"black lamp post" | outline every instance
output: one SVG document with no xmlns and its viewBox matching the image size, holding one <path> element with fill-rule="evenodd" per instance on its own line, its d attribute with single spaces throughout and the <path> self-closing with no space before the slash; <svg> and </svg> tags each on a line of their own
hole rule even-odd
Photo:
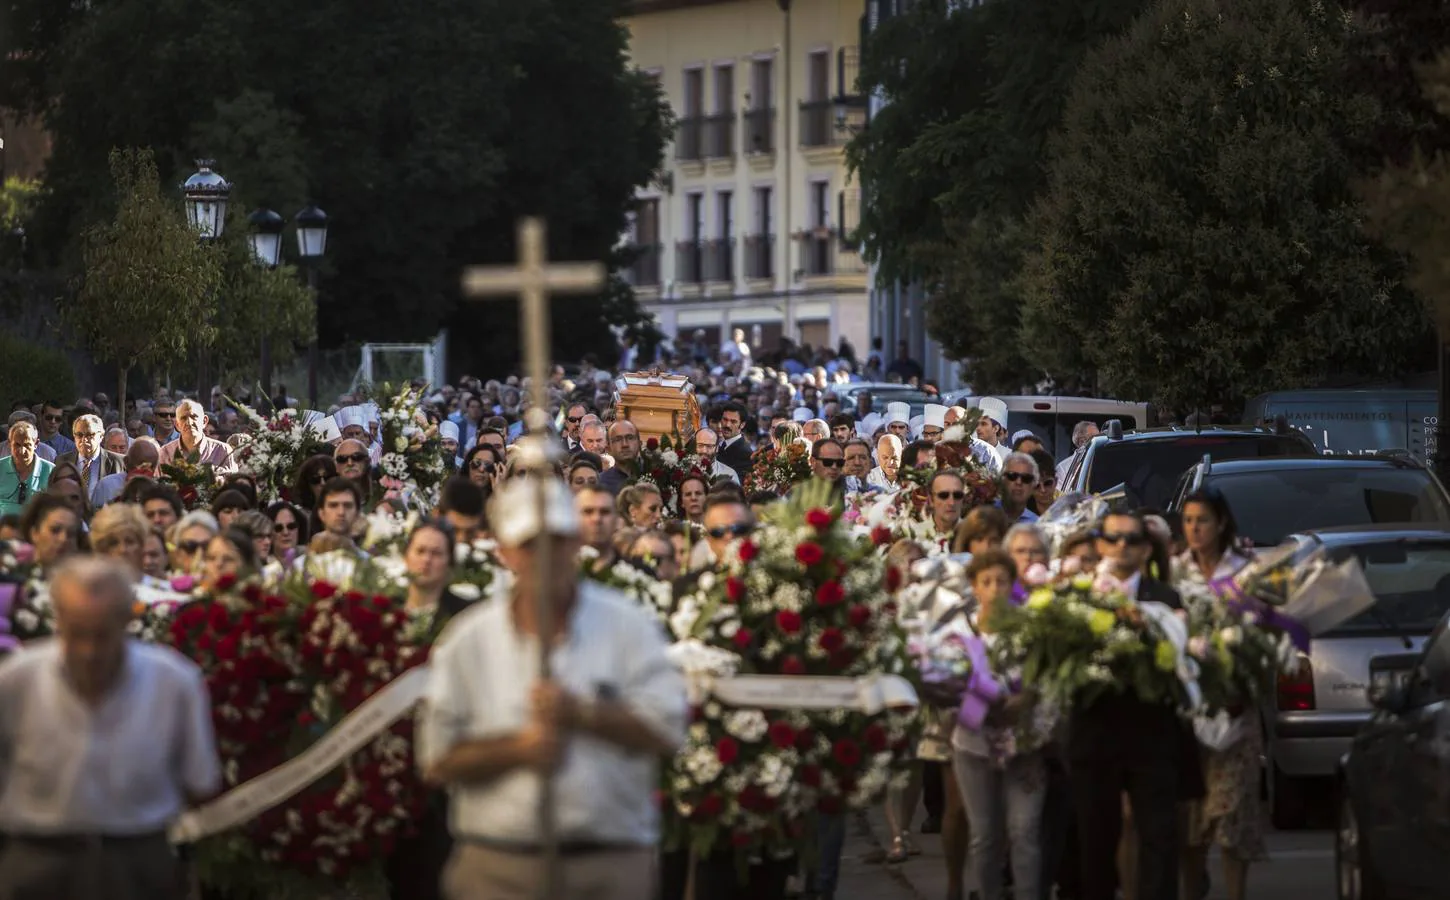
<svg viewBox="0 0 1450 900">
<path fill-rule="evenodd" d="M 313 203 L 309 203 L 306 207 L 297 213 L 295 220 L 299 254 L 302 258 L 307 274 L 308 286 L 312 293 L 315 308 L 317 304 L 316 264 L 325 252 L 328 233 L 328 215 Z M 314 335 L 308 349 L 308 395 L 311 408 L 317 409 L 318 344 L 315 324 Z M 315 310 L 315 318 L 320 324 L 320 314 Z"/>
<path fill-rule="evenodd" d="M 265 268 L 274 269 L 280 262 L 282 239 L 285 222 L 281 216 L 272 210 L 263 208 L 255 211 L 247 218 L 250 226 L 249 240 L 256 262 Z M 264 330 L 261 340 L 260 381 L 263 395 L 274 410 L 277 405 L 271 396 L 272 350 L 270 334 Z"/>
</svg>

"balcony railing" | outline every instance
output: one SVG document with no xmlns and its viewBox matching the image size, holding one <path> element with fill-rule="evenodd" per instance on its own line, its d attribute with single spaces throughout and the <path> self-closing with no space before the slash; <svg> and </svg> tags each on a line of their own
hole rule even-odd
<svg viewBox="0 0 1450 900">
<path fill-rule="evenodd" d="M 687 117 L 679 120 L 675 137 L 675 158 L 680 161 L 698 161 L 704 158 L 704 128 L 706 120 L 700 117 Z"/>
<path fill-rule="evenodd" d="M 657 287 L 661 280 L 661 264 L 663 247 L 659 244 L 649 244 L 647 245 L 636 245 L 632 250 L 637 254 L 629 267 L 629 282 L 633 287 Z"/>
<path fill-rule="evenodd" d="M 795 236 L 798 249 L 800 270 L 805 277 L 815 277 L 862 274 L 867 271 L 857 249 L 843 240 L 839 230 L 832 228 L 819 228 Z"/>
<path fill-rule="evenodd" d="M 757 235 L 746 236 L 744 250 L 744 263 L 746 279 L 770 279 L 774 277 L 774 260 L 773 255 L 774 235 Z"/>
<path fill-rule="evenodd" d="M 775 110 L 772 108 L 751 109 L 742 113 L 743 126 L 744 130 L 742 148 L 744 153 L 773 153 L 775 149 Z"/>
<path fill-rule="evenodd" d="M 832 146 L 835 142 L 835 104 L 829 100 L 804 101 L 799 104 L 799 113 L 800 145 L 807 148 Z"/>
<path fill-rule="evenodd" d="M 731 239 L 716 239 L 707 243 L 705 249 L 705 280 L 712 282 L 718 282 L 729 283 L 734 281 L 734 257 L 735 241 Z"/>
<path fill-rule="evenodd" d="M 705 119 L 703 154 L 706 159 L 729 159 L 735 156 L 736 117 L 734 113 L 721 113 Z"/>
<path fill-rule="evenodd" d="M 691 285 L 698 285 L 704 282 L 705 248 L 704 242 L 698 241 L 682 241 L 676 243 L 676 275 L 675 280 L 678 284 Z"/>
</svg>

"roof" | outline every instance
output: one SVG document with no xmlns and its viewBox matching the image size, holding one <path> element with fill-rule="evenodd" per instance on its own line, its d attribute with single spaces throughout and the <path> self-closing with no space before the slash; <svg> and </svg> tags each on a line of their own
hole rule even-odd
<svg viewBox="0 0 1450 900">
<path fill-rule="evenodd" d="M 1259 457 L 1246 459 L 1216 460 L 1212 462 L 1210 477 L 1227 474 L 1304 469 L 1338 468 L 1343 469 L 1423 469 L 1419 463 L 1406 456 L 1339 456 L 1305 455 L 1293 456 Z"/>
<path fill-rule="evenodd" d="M 1103 434 L 1094 439 L 1093 443 L 1117 443 L 1128 442 L 1188 440 L 1199 438 L 1232 439 L 1248 439 L 1268 437 L 1301 438 L 1307 448 L 1313 445 L 1298 431 L 1281 434 L 1249 426 L 1216 426 L 1199 430 L 1170 427 L 1160 427 L 1124 432 L 1121 438 L 1112 439 Z"/>
<path fill-rule="evenodd" d="M 1403 523 L 1346 526 L 1318 529 L 1292 535 L 1287 539 L 1304 538 L 1329 546 L 1342 546 L 1359 544 L 1388 543 L 1403 541 L 1426 542 L 1450 542 L 1450 530 L 1427 527 Z"/>
</svg>

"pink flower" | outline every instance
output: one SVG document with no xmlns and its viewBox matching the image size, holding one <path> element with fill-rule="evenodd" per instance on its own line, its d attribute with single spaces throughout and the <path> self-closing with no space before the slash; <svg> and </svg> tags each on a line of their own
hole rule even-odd
<svg viewBox="0 0 1450 900">
<path fill-rule="evenodd" d="M 1049 572 L 1046 566 L 1041 563 L 1033 563 L 1022 576 L 1022 580 L 1025 585 L 1032 587 L 1040 586 L 1047 583 L 1049 579 Z"/>
<path fill-rule="evenodd" d="M 193 576 L 187 575 L 182 575 L 171 578 L 170 586 L 174 591 L 182 593 L 188 593 L 196 587 L 197 581 Z"/>
<path fill-rule="evenodd" d="M 16 561 L 17 565 L 25 565 L 34 561 L 35 555 L 35 551 L 32 544 L 21 542 L 16 542 L 12 544 L 12 548 Z"/>
</svg>

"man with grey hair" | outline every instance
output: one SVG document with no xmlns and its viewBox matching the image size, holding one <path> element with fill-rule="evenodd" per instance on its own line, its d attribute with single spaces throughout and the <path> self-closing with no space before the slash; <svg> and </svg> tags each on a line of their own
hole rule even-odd
<svg viewBox="0 0 1450 900">
<path fill-rule="evenodd" d="M 1061 485 L 1065 482 L 1068 471 L 1077 455 L 1100 433 L 1098 425 L 1094 422 L 1085 420 L 1077 423 L 1073 428 L 1071 437 L 1073 448 L 1073 452 L 1059 462 L 1056 468 L 1056 476 L 1058 484 Z"/>
<path fill-rule="evenodd" d="M 200 403 L 191 399 L 185 399 L 176 405 L 174 416 L 178 437 L 161 447 L 160 465 L 169 465 L 179 456 L 194 464 L 212 466 L 216 475 L 221 476 L 235 472 L 236 465 L 232 458 L 230 449 L 225 443 L 206 436 L 204 432 L 208 419 Z"/>
<path fill-rule="evenodd" d="M 57 462 L 68 462 L 75 466 L 80 476 L 83 489 L 94 507 L 100 483 L 104 477 L 126 472 L 124 460 L 120 455 L 105 450 L 101 445 L 105 434 L 100 417 L 94 414 L 86 413 L 77 417 L 72 424 L 72 435 L 76 450 L 59 455 Z"/>
<path fill-rule="evenodd" d="M 21 422 L 27 422 L 33 427 L 37 426 L 36 416 L 28 410 L 16 410 L 10 414 L 7 423 L 7 429 Z M 38 427 L 35 454 L 38 458 L 51 462 L 56 461 L 56 451 L 47 444 L 38 441 Z M 8 441 L 0 445 L 0 458 L 8 457 L 11 453 Z"/>
<path fill-rule="evenodd" d="M 118 561 L 78 557 L 64 563 L 51 578 L 50 591 L 56 615 L 56 637 L 29 643 L 0 663 L 0 826 L 5 838 L 0 857 L 0 897 L 102 898 L 115 897 L 179 900 L 186 895 L 176 855 L 167 837 L 167 828 L 188 806 L 212 796 L 222 784 L 205 678 L 197 665 L 172 649 L 127 637 L 133 600 L 130 574 Z"/>
<path fill-rule="evenodd" d="M 101 480 L 93 496 L 93 508 L 98 508 L 119 498 L 123 492 L 127 482 L 137 476 L 154 478 L 159 467 L 160 446 L 153 437 L 141 437 L 134 440 L 123 458 L 123 467 L 121 472 L 107 475 Z"/>
<path fill-rule="evenodd" d="M 30 422 L 20 421 L 9 427 L 8 444 L 12 454 L 0 461 L 0 516 L 20 513 L 32 495 L 46 490 L 54 464 L 37 456 L 38 430 Z"/>
<path fill-rule="evenodd" d="M 1026 507 L 1040 476 L 1037 463 L 1029 453 L 1013 452 L 1006 457 L 1003 463 L 1002 475 L 1004 490 L 997 504 L 1006 515 L 1009 525 L 1035 522 L 1039 516 Z"/>
<path fill-rule="evenodd" d="M 829 427 L 824 420 L 817 418 L 812 418 L 805 422 L 802 427 L 802 436 L 813 444 L 831 436 Z"/>
</svg>

